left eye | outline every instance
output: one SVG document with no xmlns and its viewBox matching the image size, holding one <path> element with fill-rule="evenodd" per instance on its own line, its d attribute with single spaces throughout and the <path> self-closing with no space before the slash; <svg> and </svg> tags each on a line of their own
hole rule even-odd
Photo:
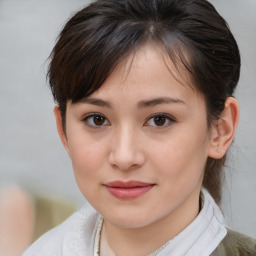
<svg viewBox="0 0 256 256">
<path fill-rule="evenodd" d="M 90 114 L 86 116 L 85 117 L 83 120 L 88 126 L 93 127 L 97 127 L 106 126 L 110 124 L 109 122 L 103 115 L 99 114 Z"/>
<path fill-rule="evenodd" d="M 173 121 L 174 123 L 174 119 L 171 117 L 167 115 L 162 114 L 159 114 L 155 115 L 149 118 L 147 122 L 146 121 L 146 125 L 150 126 L 159 127 L 163 128 L 169 126 Z"/>
</svg>

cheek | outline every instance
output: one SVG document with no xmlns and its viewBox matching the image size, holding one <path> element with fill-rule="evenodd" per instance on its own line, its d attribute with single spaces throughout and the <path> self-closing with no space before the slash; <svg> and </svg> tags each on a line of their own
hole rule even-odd
<svg viewBox="0 0 256 256">
<path fill-rule="evenodd" d="M 95 195 L 98 188 L 100 188 L 102 166 L 104 165 L 103 162 L 104 161 L 102 149 L 97 145 L 89 144 L 85 144 L 80 142 L 76 143 L 73 143 L 70 149 L 70 155 L 72 162 L 74 174 L 77 184 L 81 192 L 88 201 L 93 205 L 95 200 Z"/>
<path fill-rule="evenodd" d="M 105 160 L 105 151 L 103 145 L 99 143 L 94 143 L 88 139 L 84 138 L 86 139 L 74 140 L 70 141 L 69 150 L 75 175 L 78 185 L 88 182 L 93 178 L 98 176 L 103 164 Z"/>
<path fill-rule="evenodd" d="M 161 145 L 154 145 L 154 151 L 152 155 L 154 160 L 153 160 L 157 170 L 161 171 L 162 177 L 170 182 L 175 186 L 176 184 L 183 183 L 184 186 L 188 182 L 199 179 L 202 175 L 207 157 L 206 148 L 201 138 L 195 138 L 195 136 L 187 135 L 185 136 L 183 132 L 182 136 L 177 136 L 173 139 L 167 140 Z"/>
</svg>

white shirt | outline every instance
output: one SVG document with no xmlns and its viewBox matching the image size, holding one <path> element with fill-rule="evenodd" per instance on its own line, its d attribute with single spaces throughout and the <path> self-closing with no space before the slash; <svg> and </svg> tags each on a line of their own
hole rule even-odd
<svg viewBox="0 0 256 256">
<path fill-rule="evenodd" d="M 98 249 L 100 236 L 99 236 L 101 225 L 101 217 L 95 210 L 87 206 L 82 208 L 71 216 L 62 224 L 48 232 L 36 241 L 22 256 L 96 256 Z M 206 190 L 202 188 L 202 193 L 204 198 L 203 207 L 194 221 L 179 234 L 168 242 L 156 255 L 159 256 L 167 256 L 171 255 L 178 256 L 209 256 L 223 239 L 227 232 L 223 222 L 223 216 L 220 210 L 212 198 Z"/>
</svg>

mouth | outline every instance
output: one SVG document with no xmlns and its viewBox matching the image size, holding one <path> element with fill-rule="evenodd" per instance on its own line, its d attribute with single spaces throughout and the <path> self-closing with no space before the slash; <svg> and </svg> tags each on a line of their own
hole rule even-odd
<svg viewBox="0 0 256 256">
<path fill-rule="evenodd" d="M 115 181 L 113 182 L 112 182 L 105 184 L 105 186 L 110 193 L 112 195 L 117 198 L 122 199 L 126 199 L 126 200 L 130 199 L 134 199 L 139 197 L 152 189 L 155 185 L 155 184 L 141 182 L 139 181 L 130 181 L 126 182 L 120 181 Z"/>
</svg>

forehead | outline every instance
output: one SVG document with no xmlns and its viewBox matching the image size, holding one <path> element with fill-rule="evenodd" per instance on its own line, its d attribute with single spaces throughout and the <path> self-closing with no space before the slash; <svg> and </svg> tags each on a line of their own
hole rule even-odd
<svg viewBox="0 0 256 256">
<path fill-rule="evenodd" d="M 197 94 L 189 75 L 188 71 L 178 62 L 174 64 L 170 59 L 168 55 L 162 48 L 149 44 L 142 47 L 137 51 L 132 53 L 119 64 L 109 77 L 97 91 L 92 94 L 94 95 L 113 94 L 113 93 L 117 94 L 124 91 L 128 94 L 135 94 L 142 91 L 145 98 L 153 93 L 157 96 L 162 96 L 168 91 L 177 96 L 181 94 Z"/>
</svg>

